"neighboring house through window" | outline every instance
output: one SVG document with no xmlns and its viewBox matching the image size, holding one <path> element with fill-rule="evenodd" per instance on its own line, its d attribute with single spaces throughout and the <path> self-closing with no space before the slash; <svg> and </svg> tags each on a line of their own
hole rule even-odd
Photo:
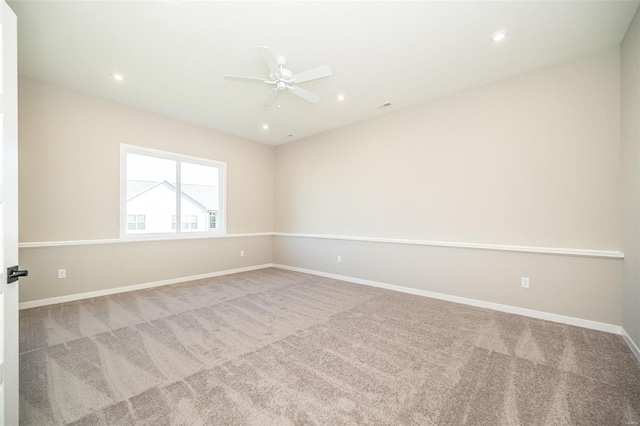
<svg viewBox="0 0 640 426">
<path fill-rule="evenodd" d="M 183 215 L 181 219 L 181 229 L 183 230 L 194 229 L 198 229 L 198 215 Z M 176 229 L 177 224 L 176 219 L 176 215 L 172 215 L 172 229 Z M 209 228 L 214 230 L 215 228 Z"/>
<path fill-rule="evenodd" d="M 198 216 L 196 215 L 190 215 L 185 218 L 187 218 L 187 222 L 185 223 L 183 222 L 183 228 L 186 229 L 198 229 Z M 183 217 L 183 221 L 184 221 L 184 215 Z"/>
<path fill-rule="evenodd" d="M 209 216 L 209 228 L 212 229 L 216 229 L 217 225 L 217 222 L 218 212 L 214 210 L 211 210 L 208 212 Z"/>
<path fill-rule="evenodd" d="M 122 234 L 173 234 L 224 231 L 224 218 L 220 214 L 224 209 L 225 163 L 123 145 L 122 147 L 123 191 Z M 180 228 L 176 225 L 180 216 Z"/>
<path fill-rule="evenodd" d="M 130 231 L 139 230 L 145 230 L 145 215 L 127 215 L 127 230 L 132 230 Z"/>
</svg>

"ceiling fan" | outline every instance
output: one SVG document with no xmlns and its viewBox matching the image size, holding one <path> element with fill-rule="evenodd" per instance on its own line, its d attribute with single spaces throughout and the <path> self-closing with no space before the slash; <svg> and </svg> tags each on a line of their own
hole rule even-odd
<svg viewBox="0 0 640 426">
<path fill-rule="evenodd" d="M 233 79 L 257 81 L 269 84 L 274 86 L 268 93 L 263 101 L 263 106 L 270 106 L 275 100 L 280 92 L 286 90 L 313 104 L 317 104 L 321 101 L 320 97 L 312 93 L 297 86 L 297 84 L 313 80 L 331 76 L 333 73 L 330 66 L 325 66 L 300 73 L 294 75 L 292 72 L 285 68 L 287 60 L 283 57 L 276 57 L 271 48 L 263 46 L 259 46 L 258 51 L 269 69 L 269 75 L 268 79 L 233 75 L 225 75 L 224 78 Z"/>
</svg>

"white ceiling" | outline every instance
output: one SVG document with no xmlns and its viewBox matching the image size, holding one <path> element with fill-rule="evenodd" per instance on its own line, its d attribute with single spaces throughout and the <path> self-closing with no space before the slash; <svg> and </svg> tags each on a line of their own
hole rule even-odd
<svg viewBox="0 0 640 426">
<path fill-rule="evenodd" d="M 393 111 L 453 93 L 617 45 L 622 39 L 638 3 L 634 1 L 482 2 L 209 2 L 167 1 L 144 2 L 17 1 L 9 3 L 19 18 L 19 74 L 199 124 L 256 141 L 276 145 Z M 260 45 L 268 46 L 288 60 L 287 67 L 295 73 L 330 64 L 335 75 L 326 79 L 304 83 L 300 86 L 323 97 L 319 104 L 313 105 L 286 92 L 269 109 L 260 105 L 271 86 L 260 83 L 225 80 L 223 74 L 265 77 L 269 74 L 256 49 Z M 491 33 L 505 28 L 511 33 L 503 43 L 490 42 Z M 125 80 L 117 83 L 111 76 L 112 71 L 124 74 Z M 345 102 L 335 100 L 338 93 L 346 94 Z M 388 101 L 392 107 L 375 108 Z M 268 122 L 270 130 L 261 129 Z"/>
</svg>

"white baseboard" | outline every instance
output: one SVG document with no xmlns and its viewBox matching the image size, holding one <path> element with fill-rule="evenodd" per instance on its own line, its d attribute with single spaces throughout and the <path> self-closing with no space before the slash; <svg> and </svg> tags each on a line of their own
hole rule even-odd
<svg viewBox="0 0 640 426">
<path fill-rule="evenodd" d="M 244 272 L 273 267 L 273 263 L 265 264 L 246 267 L 226 270 L 203 274 L 164 280 L 127 286 L 63 296 L 24 302 L 19 304 L 19 309 L 25 309 L 79 300 L 121 293 L 167 285 L 180 283 L 202 279 Z"/>
<path fill-rule="evenodd" d="M 214 277 L 274 267 L 282 269 L 311 274 L 353 283 L 375 287 L 452 302 L 504 312 L 561 323 L 621 335 L 640 361 L 640 351 L 621 326 L 539 311 L 457 296 L 423 290 L 380 282 L 296 267 L 285 265 L 268 263 L 264 264 L 209 273 L 114 288 L 50 298 L 19 303 L 19 309 L 25 309 L 67 302 L 156 287 Z"/>
<path fill-rule="evenodd" d="M 407 287 L 335 274 L 278 264 L 273 264 L 273 267 L 315 275 L 354 283 L 432 298 L 478 307 L 504 312 L 576 326 L 620 335 L 622 332 L 622 328 L 616 325 L 578 318 L 517 307 L 478 300 L 423 290 Z"/>
<path fill-rule="evenodd" d="M 638 360 L 639 362 L 640 360 L 640 349 L 633 341 L 624 329 L 625 328 L 621 328 L 621 334 L 623 338 L 627 344 Z"/>
</svg>

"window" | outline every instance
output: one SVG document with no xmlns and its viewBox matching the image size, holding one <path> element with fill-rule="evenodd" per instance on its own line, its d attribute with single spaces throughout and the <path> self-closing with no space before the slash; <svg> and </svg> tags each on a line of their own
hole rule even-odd
<svg viewBox="0 0 640 426">
<path fill-rule="evenodd" d="M 186 229 L 187 228 L 191 230 L 196 229 L 198 229 L 198 216 L 196 215 L 189 215 L 191 216 L 187 216 L 187 221 L 186 223 L 187 227 L 184 227 L 184 225 L 182 226 Z"/>
<path fill-rule="evenodd" d="M 194 229 L 198 229 L 198 215 L 189 215 L 187 216 L 182 216 L 181 221 L 181 229 L 183 230 Z M 177 225 L 176 220 L 176 215 L 172 215 L 172 229 L 175 229 Z M 215 228 L 210 229 L 216 229 Z"/>
<path fill-rule="evenodd" d="M 224 232 L 224 217 L 225 163 L 174 154 L 153 150 L 122 145 L 122 202 L 121 235 L 142 234 L 171 235 Z"/>
<path fill-rule="evenodd" d="M 130 231 L 134 231 L 145 230 L 145 215 L 127 215 L 127 230 Z"/>
<path fill-rule="evenodd" d="M 213 210 L 211 210 L 207 213 L 209 213 L 209 228 L 212 229 L 216 229 L 217 224 L 217 220 L 218 212 Z"/>
</svg>

